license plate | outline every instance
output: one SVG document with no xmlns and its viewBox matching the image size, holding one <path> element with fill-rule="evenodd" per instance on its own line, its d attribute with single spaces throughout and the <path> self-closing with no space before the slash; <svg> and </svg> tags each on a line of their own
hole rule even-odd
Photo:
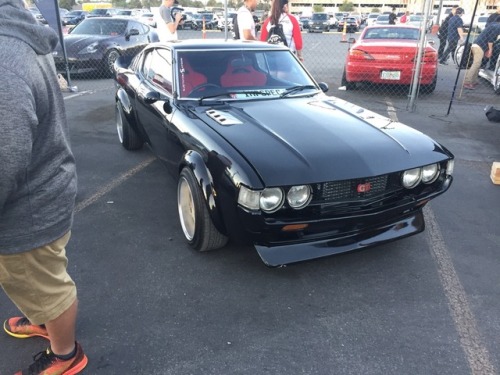
<svg viewBox="0 0 500 375">
<path fill-rule="evenodd" d="M 401 72 L 399 71 L 382 71 L 381 74 L 381 79 L 390 80 L 400 80 L 400 76 Z"/>
</svg>

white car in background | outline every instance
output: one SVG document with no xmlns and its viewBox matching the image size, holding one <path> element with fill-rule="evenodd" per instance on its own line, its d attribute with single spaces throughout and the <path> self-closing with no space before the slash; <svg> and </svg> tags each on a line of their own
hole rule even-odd
<svg viewBox="0 0 500 375">
<path fill-rule="evenodd" d="M 375 24 L 375 22 L 380 14 L 381 13 L 371 13 L 367 16 L 366 20 L 366 24 L 367 26 L 371 26 Z"/>
<path fill-rule="evenodd" d="M 487 21 L 489 17 L 489 15 L 480 15 L 475 17 L 473 25 L 473 31 L 477 32 L 478 33 L 482 32 L 486 26 Z"/>
<path fill-rule="evenodd" d="M 157 26 L 157 23 L 154 17 L 154 14 L 152 13 L 141 13 L 136 19 L 141 22 L 145 24 L 154 28 L 158 27 Z"/>
</svg>

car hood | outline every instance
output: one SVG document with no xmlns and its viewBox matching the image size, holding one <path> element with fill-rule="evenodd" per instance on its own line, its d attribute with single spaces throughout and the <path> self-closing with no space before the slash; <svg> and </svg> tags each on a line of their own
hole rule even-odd
<svg viewBox="0 0 500 375">
<path fill-rule="evenodd" d="M 259 175 L 266 186 L 287 185 L 349 179 L 389 173 L 429 164 L 449 158 L 451 154 L 427 136 L 414 129 L 340 99 L 321 95 L 314 98 L 293 98 L 278 100 L 240 102 L 220 108 L 215 107 L 210 109 L 198 108 L 198 116 L 217 132 L 247 159 Z"/>
</svg>

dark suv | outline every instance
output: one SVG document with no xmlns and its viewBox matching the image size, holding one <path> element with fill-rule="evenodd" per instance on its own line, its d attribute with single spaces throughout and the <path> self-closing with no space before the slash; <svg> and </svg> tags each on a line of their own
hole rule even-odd
<svg viewBox="0 0 500 375">
<path fill-rule="evenodd" d="M 329 31 L 330 27 L 329 16 L 327 13 L 313 13 L 310 21 L 309 22 L 309 27 L 308 32 L 318 32 Z"/>
</svg>

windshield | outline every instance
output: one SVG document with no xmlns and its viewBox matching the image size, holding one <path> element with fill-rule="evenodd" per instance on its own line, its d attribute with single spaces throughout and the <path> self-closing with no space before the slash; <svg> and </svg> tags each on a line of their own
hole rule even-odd
<svg viewBox="0 0 500 375">
<path fill-rule="evenodd" d="M 90 13 L 90 14 L 95 15 L 105 15 L 107 13 L 107 9 L 93 9 Z"/>
<path fill-rule="evenodd" d="M 268 97 L 278 97 L 289 89 L 304 86 L 312 86 L 302 90 L 294 90 L 294 94 L 288 96 L 301 95 L 309 95 L 318 90 L 316 83 L 311 78 L 289 50 L 247 50 L 243 51 L 182 51 L 178 52 L 177 65 L 178 89 L 180 98 L 189 98 L 226 97 L 223 99 L 250 99 Z"/>
<path fill-rule="evenodd" d="M 312 16 L 312 20 L 327 20 L 327 14 L 313 14 Z"/>
<path fill-rule="evenodd" d="M 414 28 L 402 27 L 377 27 L 375 28 L 366 29 L 363 39 L 398 39 L 419 40 L 419 29 Z"/>
<path fill-rule="evenodd" d="M 119 11 L 118 10 L 117 15 L 122 16 L 128 16 L 132 15 L 132 11 L 126 10 L 122 10 L 124 11 Z"/>
<path fill-rule="evenodd" d="M 127 27 L 127 20 L 122 20 L 109 18 L 103 19 L 87 18 L 79 24 L 72 30 L 71 35 L 106 35 L 111 36 L 124 35 Z"/>
</svg>

